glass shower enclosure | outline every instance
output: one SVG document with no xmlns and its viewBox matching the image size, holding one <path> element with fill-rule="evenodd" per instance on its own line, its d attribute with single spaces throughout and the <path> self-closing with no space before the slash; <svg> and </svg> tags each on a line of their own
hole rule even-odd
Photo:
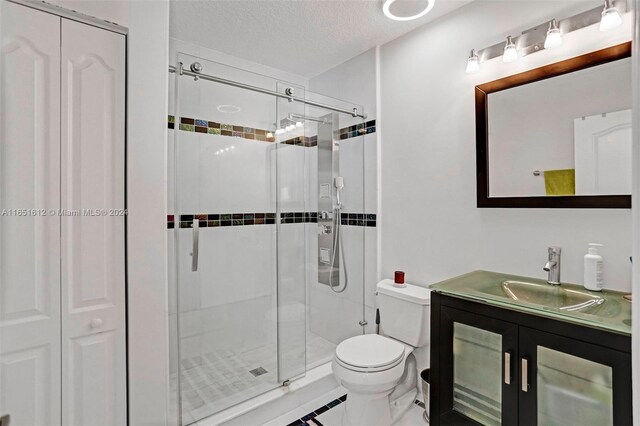
<svg viewBox="0 0 640 426">
<path fill-rule="evenodd" d="M 170 99 L 172 114 L 169 118 L 169 212 L 170 316 L 172 405 L 181 424 L 190 424 L 306 375 L 306 371 L 331 360 L 336 345 L 345 338 L 364 333 L 364 183 L 362 107 L 309 92 L 303 87 L 188 55 L 178 53 Z"/>
</svg>

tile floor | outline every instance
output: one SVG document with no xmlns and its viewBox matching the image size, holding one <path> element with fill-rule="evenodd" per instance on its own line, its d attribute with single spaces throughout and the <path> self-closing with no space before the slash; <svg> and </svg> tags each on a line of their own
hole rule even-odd
<svg viewBox="0 0 640 426">
<path fill-rule="evenodd" d="M 287 426 L 340 426 L 341 420 L 345 404 L 343 404 L 347 396 L 344 395 L 315 409 L 311 412 L 303 416 L 288 423 Z M 421 401 L 416 400 L 409 409 L 393 426 L 424 426 L 429 424 L 423 419 L 424 405 Z"/>
<path fill-rule="evenodd" d="M 245 400 L 274 388 L 278 386 L 276 349 L 272 344 L 240 353 L 227 349 L 223 349 L 187 358 L 182 360 L 182 369 L 181 384 L 183 424 L 187 425 Z M 307 368 L 312 368 L 331 359 L 335 348 L 334 344 L 310 332 L 307 338 Z M 174 374 L 171 384 L 173 396 L 177 387 L 177 378 Z M 256 376 L 250 372 L 260 368 L 267 371 Z M 283 354 L 284 357 L 303 356 L 301 351 L 297 354 Z"/>
</svg>

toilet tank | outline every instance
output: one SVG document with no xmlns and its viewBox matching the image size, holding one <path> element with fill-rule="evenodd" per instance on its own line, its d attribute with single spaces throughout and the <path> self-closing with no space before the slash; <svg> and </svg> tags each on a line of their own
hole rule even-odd
<svg viewBox="0 0 640 426">
<path fill-rule="evenodd" d="M 377 299 L 380 316 L 381 331 L 387 336 L 403 342 L 414 347 L 428 346 L 430 333 L 430 289 L 409 284 L 405 288 L 395 287 L 392 280 L 388 279 L 380 281 L 377 285 Z"/>
</svg>

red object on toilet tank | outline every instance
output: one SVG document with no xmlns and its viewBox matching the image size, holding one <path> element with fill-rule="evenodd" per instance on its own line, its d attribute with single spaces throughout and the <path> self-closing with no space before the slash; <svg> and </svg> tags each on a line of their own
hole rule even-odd
<svg viewBox="0 0 640 426">
<path fill-rule="evenodd" d="M 404 284 L 405 280 L 405 272 L 403 271 L 395 271 L 394 282 L 394 283 L 399 284 Z"/>
</svg>

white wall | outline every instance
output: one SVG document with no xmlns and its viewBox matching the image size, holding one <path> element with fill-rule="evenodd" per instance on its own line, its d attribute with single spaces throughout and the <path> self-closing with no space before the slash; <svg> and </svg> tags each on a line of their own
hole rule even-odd
<svg viewBox="0 0 640 426">
<path fill-rule="evenodd" d="M 129 1 L 128 80 L 127 198 L 128 202 L 128 322 L 129 422 L 133 425 L 152 425 L 175 424 L 175 419 L 169 420 L 167 411 L 168 387 L 168 302 L 166 221 L 167 135 L 168 33 L 169 5 L 166 0 L 156 0 L 152 2 Z"/>
<path fill-rule="evenodd" d="M 362 105 L 367 116 L 367 120 L 375 119 L 377 114 L 376 95 L 376 48 L 367 51 L 349 60 L 310 79 L 309 84 L 309 89 L 315 92 L 361 105 Z"/>
<path fill-rule="evenodd" d="M 504 64 L 498 59 L 484 63 L 479 74 L 465 75 L 465 61 L 471 48 L 482 48 L 554 17 L 562 18 L 596 6 L 601 2 L 476 1 L 439 20 L 431 23 L 381 47 L 380 63 L 382 126 L 381 222 L 382 276 L 390 276 L 394 269 L 407 270 L 407 281 L 425 285 L 476 269 L 485 269 L 544 278 L 546 273 L 542 269 L 550 244 L 563 247 L 562 280 L 570 282 L 582 282 L 582 259 L 589 241 L 604 243 L 607 288 L 630 290 L 631 215 L 629 210 L 561 209 L 476 209 L 474 87 L 478 84 L 619 43 L 630 39 L 630 17 L 626 15 L 624 29 L 601 34 L 595 26 L 565 35 L 563 48 L 536 53 L 511 64 Z"/>
</svg>

